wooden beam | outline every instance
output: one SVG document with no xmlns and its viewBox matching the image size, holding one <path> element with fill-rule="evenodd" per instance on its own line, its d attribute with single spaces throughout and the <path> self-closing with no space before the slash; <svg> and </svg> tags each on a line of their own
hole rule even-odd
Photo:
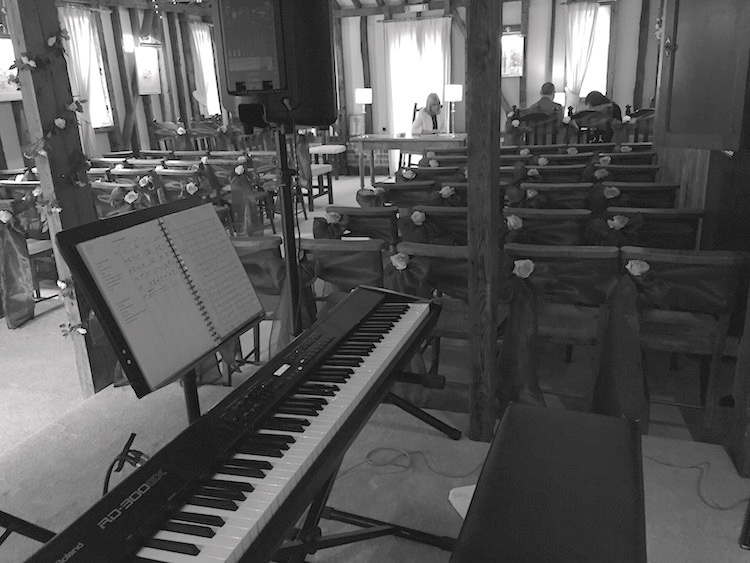
<svg viewBox="0 0 750 563">
<path fill-rule="evenodd" d="M 360 0 L 353 0 L 354 8 L 349 8 L 333 9 L 334 18 L 382 15 L 388 12 L 395 14 L 406 13 L 405 2 L 398 5 L 390 4 L 386 4 L 382 6 L 362 7 Z M 428 10 L 444 11 L 447 5 L 454 7 L 466 5 L 466 0 L 431 0 L 427 2 L 428 6 Z"/>
<path fill-rule="evenodd" d="M 502 201 L 499 187 L 499 111 L 497 100 L 500 89 L 500 55 L 501 4 L 495 0 L 472 0 L 467 7 L 467 83 L 468 191 L 469 300 L 471 381 L 470 392 L 470 420 L 469 437 L 475 440 L 490 441 L 497 412 L 493 379 L 496 375 L 496 356 L 498 284 L 497 273 L 499 258 L 499 230 Z"/>
<path fill-rule="evenodd" d="M 557 0 L 550 0 L 550 25 L 549 40 L 548 55 L 545 74 L 547 82 L 552 82 L 552 76 L 554 61 L 554 47 L 555 41 L 556 19 Z"/>
<path fill-rule="evenodd" d="M 617 25 L 610 25 L 610 36 L 608 58 L 607 89 L 606 93 L 611 97 L 613 92 L 616 61 L 617 29 Z M 617 22 L 617 2 L 610 3 L 611 9 L 610 22 Z"/>
<path fill-rule="evenodd" d="M 198 102 L 192 94 L 196 90 L 194 65 L 192 53 L 192 45 L 188 22 L 188 18 L 186 14 L 179 14 L 178 18 L 181 37 L 181 43 L 184 60 L 185 70 L 187 82 L 187 92 L 188 100 L 187 107 L 190 113 L 184 116 L 185 121 L 184 124 L 187 127 L 190 121 L 200 114 L 200 108 Z"/>
<path fill-rule="evenodd" d="M 371 88 L 371 75 L 369 51 L 368 33 L 367 26 L 367 16 L 360 17 L 360 44 L 362 61 L 364 88 Z M 367 132 L 374 133 L 373 129 L 372 112 L 365 112 L 365 131 Z"/>
<path fill-rule="evenodd" d="M 131 8 L 130 13 L 131 29 L 137 45 L 137 39 L 145 34 L 152 35 L 153 24 L 155 17 L 155 10 L 146 10 L 143 15 L 143 21 L 139 23 L 139 19 L 137 10 Z M 138 91 L 138 71 L 136 62 L 133 67 L 131 78 L 131 91 L 135 94 L 138 92 L 138 98 L 142 103 L 146 123 L 151 123 L 154 119 L 151 96 L 149 95 L 141 95 Z M 152 128 L 147 127 L 147 131 L 149 142 L 149 147 L 153 148 L 157 146 L 156 138 Z M 135 120 L 135 111 L 133 115 Z"/>
<path fill-rule="evenodd" d="M 101 51 L 103 71 L 107 90 L 110 94 L 110 110 L 113 122 L 113 126 L 108 133 L 109 143 L 113 150 L 121 150 L 123 147 L 121 132 L 119 126 L 119 116 L 113 94 L 113 84 L 111 71 L 108 62 L 108 54 L 106 40 L 104 32 L 101 13 L 96 11 L 93 14 L 98 37 Z"/>
<path fill-rule="evenodd" d="M 64 3 L 82 4 L 88 6 L 93 6 L 115 8 L 121 8 L 147 10 L 154 11 L 154 2 L 151 0 L 64 0 Z M 211 18 L 211 13 L 210 3 L 205 2 L 204 5 L 196 4 L 171 3 L 171 1 L 164 1 L 159 3 L 159 10 L 166 13 L 181 13 Z"/>
<path fill-rule="evenodd" d="M 88 185 L 85 174 L 85 156 L 82 151 L 78 129 L 75 125 L 76 116 L 65 107 L 73 100 L 66 63 L 61 50 L 48 47 L 47 41 L 59 31 L 60 25 L 56 6 L 47 0 L 6 0 L 5 5 L 8 24 L 15 52 L 19 54 L 24 53 L 32 60 L 39 61 L 36 69 L 24 68 L 19 70 L 24 109 L 32 142 L 44 139 L 45 154 L 38 154 L 35 159 L 42 190 L 42 200 L 49 202 L 56 200 L 61 211 L 50 210 L 47 218 L 59 279 L 70 280 L 71 274 L 57 247 L 55 235 L 63 229 L 98 220 L 91 191 L 79 185 L 79 180 Z M 95 393 L 87 348 L 90 344 L 87 337 L 74 330 L 71 338 L 84 397 Z M 79 327 L 88 317 L 88 310 L 78 302 L 74 292 L 70 292 L 63 299 L 69 324 Z M 60 129 L 54 126 L 56 118 L 64 118 L 70 126 Z"/>
<path fill-rule="evenodd" d="M 648 107 L 649 104 L 644 104 L 643 96 L 646 59 L 649 39 L 652 32 L 652 27 L 650 23 L 650 0 L 642 0 L 640 20 L 640 24 L 634 89 L 632 102 L 634 111 L 643 107 Z"/>
<path fill-rule="evenodd" d="M 131 88 L 131 83 L 128 74 L 129 63 L 134 66 L 134 58 L 132 54 L 126 55 L 123 49 L 123 39 L 124 31 L 122 25 L 121 13 L 119 9 L 114 9 L 112 13 L 112 21 L 118 67 L 120 74 L 125 110 L 125 117 L 122 126 L 122 134 L 123 142 L 130 145 L 128 146 L 136 152 L 140 150 L 140 142 L 134 126 L 135 120 L 135 98 Z"/>
<path fill-rule="evenodd" d="M 468 37 L 467 36 L 466 24 L 459 12 L 457 8 L 454 5 L 451 9 L 451 14 L 454 18 L 453 23 L 458 29 L 464 38 Z"/>
<path fill-rule="evenodd" d="M 168 14 L 168 22 L 171 40 L 170 44 L 171 54 L 171 66 L 174 73 L 177 99 L 178 115 L 174 117 L 178 121 L 183 121 L 188 114 L 187 103 L 188 105 L 187 88 L 187 79 L 184 67 L 183 54 L 181 47 L 182 42 L 177 14 Z"/>
<path fill-rule="evenodd" d="M 337 88 L 338 110 L 338 132 L 341 142 L 347 142 L 349 135 L 348 129 L 346 91 L 345 64 L 343 49 L 343 42 L 342 21 L 339 19 L 332 22 L 333 32 L 334 51 Z"/>
<path fill-rule="evenodd" d="M 529 16 L 530 0 L 521 0 L 521 32 L 524 38 L 523 49 L 523 69 L 521 77 L 519 79 L 519 107 L 526 107 L 527 103 L 527 80 L 528 58 L 529 23 Z"/>
</svg>

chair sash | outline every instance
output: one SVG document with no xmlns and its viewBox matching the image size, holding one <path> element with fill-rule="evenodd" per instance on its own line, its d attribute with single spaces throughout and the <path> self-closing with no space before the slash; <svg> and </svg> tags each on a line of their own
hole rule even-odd
<svg viewBox="0 0 750 563">
<path fill-rule="evenodd" d="M 356 191 L 355 198 L 356 202 L 362 207 L 380 207 L 384 206 L 383 191 L 363 188 Z"/>
<path fill-rule="evenodd" d="M 639 233 L 644 223 L 642 215 L 638 214 L 633 216 L 616 216 L 611 219 L 601 218 L 592 219 L 589 223 L 586 230 L 586 241 L 593 245 L 610 246 L 615 246 L 619 247 L 634 244 L 629 241 L 639 240 Z"/>
<path fill-rule="evenodd" d="M 332 213 L 326 213 L 326 217 L 316 217 L 313 221 L 313 237 L 317 239 L 340 239 L 344 236 L 361 237 L 383 240 L 392 245 L 396 243 L 391 217 L 368 217 L 355 215 Z"/>
<path fill-rule="evenodd" d="M 255 184 L 247 175 L 247 174 L 232 177 L 230 186 L 231 194 L 231 214 L 235 232 L 242 234 L 262 233 L 264 225 L 262 202 L 267 202 L 272 195 L 261 188 L 257 188 Z"/>
<path fill-rule="evenodd" d="M 584 244 L 586 239 L 586 228 L 587 222 L 582 220 L 562 217 L 558 218 L 517 217 L 513 220 L 508 218 L 504 221 L 502 234 L 504 242 L 543 245 L 565 245 L 572 246 Z M 518 224 L 517 219 L 521 219 L 521 226 L 511 229 L 508 225 Z"/>
<path fill-rule="evenodd" d="M 415 210 L 411 215 L 398 218 L 398 225 L 402 240 L 416 243 L 461 246 L 467 246 L 467 214 L 459 215 L 427 214 Z M 419 217 L 424 216 L 424 221 L 419 224 L 415 223 L 415 213 L 422 213 Z"/>
<path fill-rule="evenodd" d="M 17 328 L 34 317 L 34 290 L 32 278 L 31 263 L 26 242 L 26 235 L 17 217 L 13 216 L 7 223 L 0 223 L 0 314 L 5 314 L 7 327 L 11 329 Z"/>
<path fill-rule="evenodd" d="M 672 218 L 662 217 L 650 219 L 643 215 L 638 213 L 626 216 L 620 216 L 627 219 L 625 226 L 615 230 L 610 225 L 618 216 L 614 216 L 610 219 L 596 219 L 591 222 L 588 232 L 589 240 L 594 244 L 602 244 L 612 246 L 638 246 L 654 248 L 691 250 L 695 249 L 698 232 L 698 223 L 697 219 L 677 217 Z"/>
<path fill-rule="evenodd" d="M 550 190 L 538 189 L 531 184 L 523 184 L 522 187 L 525 197 L 515 204 L 516 207 L 535 209 L 588 209 L 589 205 L 588 196 L 588 188 L 565 190 Z"/>
</svg>

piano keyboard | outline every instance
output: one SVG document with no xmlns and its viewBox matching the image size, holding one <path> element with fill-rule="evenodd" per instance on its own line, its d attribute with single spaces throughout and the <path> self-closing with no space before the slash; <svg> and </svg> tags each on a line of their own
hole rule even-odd
<svg viewBox="0 0 750 563">
<path fill-rule="evenodd" d="M 108 544 L 106 561 L 225 563 L 269 560 L 322 484 L 331 476 L 347 448 L 387 390 L 388 376 L 434 319 L 434 308 L 430 303 L 389 301 L 379 294 L 380 303 L 343 338 L 338 338 L 323 326 L 310 329 L 311 334 L 299 338 L 260 370 L 269 378 L 239 394 L 245 384 L 182 433 L 196 434 L 190 429 L 210 419 L 210 431 L 197 433 L 198 439 L 216 439 L 216 429 L 243 428 L 227 448 L 222 444 L 175 496 L 180 502 L 167 498 L 167 509 L 145 529 L 120 531 L 124 557 L 111 557 L 118 551 Z M 76 522 L 28 561 L 53 561 L 75 549 L 68 562 L 96 560 L 86 546 L 87 535 L 70 533 Z M 143 473 L 146 484 L 162 453 L 179 440 L 186 449 L 190 445 L 179 436 L 130 477 Z M 113 513 L 99 510 L 98 528 L 111 526 L 107 519 Z M 280 395 L 275 384 L 292 381 L 288 391 Z M 115 492 L 128 485 L 128 479 L 92 508 L 90 512 Z M 58 550 L 46 550 L 53 543 L 61 543 Z M 63 535 L 70 536 L 66 542 L 56 540 Z M 202 447 L 195 447 L 196 455 L 201 455 Z M 132 486 L 120 494 L 125 498 Z M 171 457 L 182 459 L 179 451 Z M 256 373 L 246 384 L 258 378 Z"/>
</svg>

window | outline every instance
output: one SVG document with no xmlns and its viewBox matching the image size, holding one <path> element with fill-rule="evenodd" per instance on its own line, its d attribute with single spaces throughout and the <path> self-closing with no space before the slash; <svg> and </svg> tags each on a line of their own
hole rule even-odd
<svg viewBox="0 0 750 563">
<path fill-rule="evenodd" d="M 114 125 L 110 99 L 108 91 L 100 43 L 99 42 L 98 34 L 94 33 L 95 53 L 95 64 L 91 65 L 89 80 L 90 88 L 89 106 L 91 115 L 91 125 L 95 128 L 110 127 Z"/>
<path fill-rule="evenodd" d="M 607 90 L 608 60 L 609 55 L 611 12 L 611 5 L 599 5 L 597 12 L 595 28 L 594 29 L 594 43 L 592 53 L 585 73 L 581 91 L 582 97 L 594 90 L 599 91 L 606 94 Z"/>
</svg>

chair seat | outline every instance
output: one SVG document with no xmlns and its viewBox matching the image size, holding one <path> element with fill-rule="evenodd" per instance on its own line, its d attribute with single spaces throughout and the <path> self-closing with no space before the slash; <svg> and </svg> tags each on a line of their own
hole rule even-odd
<svg viewBox="0 0 750 563">
<path fill-rule="evenodd" d="M 678 311 L 652 310 L 646 313 L 641 321 L 640 332 L 640 340 L 643 347 L 673 352 L 687 352 L 699 354 L 712 354 L 714 345 L 719 335 L 719 322 L 713 315 Z"/>
<path fill-rule="evenodd" d="M 315 177 L 331 173 L 333 169 L 332 165 L 328 164 L 311 164 L 312 177 Z"/>
<path fill-rule="evenodd" d="M 324 144 L 311 146 L 309 150 L 311 154 L 328 155 L 332 155 L 344 153 L 347 151 L 347 147 L 345 145 L 335 144 Z"/>
<path fill-rule="evenodd" d="M 27 239 L 27 246 L 29 253 L 30 257 L 40 256 L 48 252 L 51 254 L 52 248 L 52 242 L 49 240 Z"/>
</svg>

